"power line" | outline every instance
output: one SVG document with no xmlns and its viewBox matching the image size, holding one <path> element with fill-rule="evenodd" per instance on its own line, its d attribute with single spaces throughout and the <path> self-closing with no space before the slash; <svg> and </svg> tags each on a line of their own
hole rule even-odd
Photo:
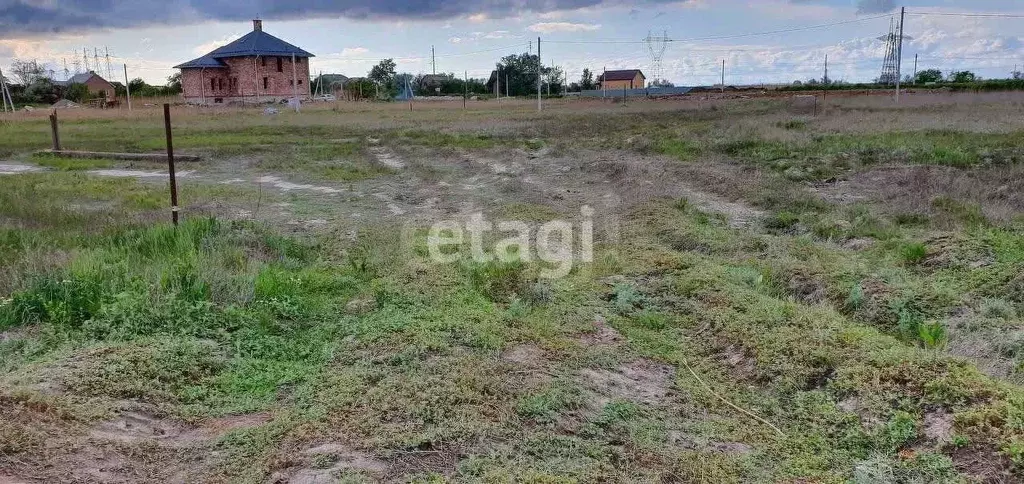
<svg viewBox="0 0 1024 484">
<path fill-rule="evenodd" d="M 436 55 L 435 58 L 445 58 L 466 56 L 498 51 L 506 51 L 512 49 L 519 48 L 528 44 L 526 42 L 502 47 L 500 47 L 468 52 Z M 338 55 L 328 55 L 320 57 L 322 59 L 356 61 L 378 61 L 382 58 L 358 58 L 346 57 Z M 408 56 L 397 56 L 393 58 L 409 61 L 416 60 L 426 60 L 430 57 Z"/>
<path fill-rule="evenodd" d="M 738 34 L 715 36 L 698 37 L 683 39 L 670 39 L 668 42 L 680 43 L 713 40 L 724 40 L 749 37 L 811 30 L 861 22 L 882 18 L 890 17 L 890 14 L 884 14 L 867 17 L 808 26 L 757 32 Z M 647 42 L 644 40 L 594 40 L 580 41 L 558 40 L 551 40 L 546 42 L 553 43 L 576 44 L 597 44 L 608 43 L 641 44 Z"/>
<path fill-rule="evenodd" d="M 1024 14 L 1012 14 L 990 13 L 969 13 L 947 12 L 917 12 L 909 11 L 906 13 L 910 15 L 927 16 L 946 16 L 957 17 L 980 18 L 996 18 L 1017 19 L 1024 18 Z"/>
</svg>

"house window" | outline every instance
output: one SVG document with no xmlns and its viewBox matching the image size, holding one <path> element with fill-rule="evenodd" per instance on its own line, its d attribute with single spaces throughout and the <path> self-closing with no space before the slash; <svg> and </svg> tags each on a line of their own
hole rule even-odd
<svg viewBox="0 0 1024 484">
<path fill-rule="evenodd" d="M 268 89 L 268 77 L 263 77 L 263 88 L 264 90 Z"/>
<path fill-rule="evenodd" d="M 300 79 L 299 81 L 298 79 L 298 85 L 300 85 L 300 87 L 303 83 L 304 82 Z"/>
<path fill-rule="evenodd" d="M 294 85 L 294 81 L 293 80 L 289 80 L 289 84 L 290 86 Z"/>
<path fill-rule="evenodd" d="M 276 58 L 277 64 L 277 72 L 283 72 L 283 64 L 281 56 Z"/>
<path fill-rule="evenodd" d="M 261 65 L 264 67 L 266 67 L 266 57 L 261 57 Z"/>
<path fill-rule="evenodd" d="M 215 90 L 216 89 L 215 86 L 216 79 L 212 78 L 211 77 L 210 82 L 211 86 L 210 87 L 211 91 Z"/>
<path fill-rule="evenodd" d="M 218 90 L 223 90 L 223 78 L 218 78 L 217 85 L 218 83 Z"/>
</svg>

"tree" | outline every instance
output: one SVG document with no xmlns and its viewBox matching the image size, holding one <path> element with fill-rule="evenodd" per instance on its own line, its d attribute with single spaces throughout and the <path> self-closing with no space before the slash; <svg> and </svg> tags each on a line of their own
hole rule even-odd
<svg viewBox="0 0 1024 484">
<path fill-rule="evenodd" d="M 89 98 L 89 91 L 87 85 L 76 83 L 68 86 L 64 93 L 65 98 L 75 102 L 83 102 Z"/>
<path fill-rule="evenodd" d="M 172 75 L 167 78 L 167 91 L 172 94 L 178 94 L 182 92 L 181 77 L 181 71 Z"/>
<path fill-rule="evenodd" d="M 974 82 L 978 80 L 976 75 L 970 71 L 959 71 L 953 72 L 949 75 L 949 81 L 956 83 L 967 83 Z"/>
<path fill-rule="evenodd" d="M 916 76 L 914 80 L 914 84 L 922 84 L 936 82 L 941 82 L 943 78 L 943 75 L 941 71 L 937 69 L 929 69 L 927 70 L 919 71 Z"/>
<path fill-rule="evenodd" d="M 396 64 L 393 59 L 388 58 L 382 60 L 369 71 L 368 76 L 369 79 L 378 84 L 378 86 L 390 88 L 392 85 L 396 75 Z"/>
<path fill-rule="evenodd" d="M 503 57 L 496 67 L 500 77 L 498 80 L 503 88 L 502 92 L 506 90 L 511 96 L 518 96 L 535 94 L 537 87 L 537 74 L 539 70 L 543 76 L 552 74 L 552 68 L 540 68 L 539 56 L 526 53 L 516 55 L 510 55 Z"/>
<path fill-rule="evenodd" d="M 649 87 L 660 88 L 666 88 L 675 87 L 673 83 L 667 80 L 663 79 L 655 79 L 650 83 Z"/>
<path fill-rule="evenodd" d="M 46 73 L 44 67 L 35 60 L 27 61 L 28 60 L 13 59 L 10 71 L 19 85 L 28 86 L 38 80 L 46 77 Z"/>
<path fill-rule="evenodd" d="M 589 69 L 585 68 L 583 71 L 579 85 L 580 89 L 585 90 L 591 90 L 595 89 L 594 78 L 593 73 Z"/>
</svg>

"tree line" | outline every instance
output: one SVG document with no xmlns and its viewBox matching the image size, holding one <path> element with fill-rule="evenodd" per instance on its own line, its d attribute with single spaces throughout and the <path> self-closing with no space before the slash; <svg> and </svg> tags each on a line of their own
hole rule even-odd
<svg viewBox="0 0 1024 484">
<path fill-rule="evenodd" d="M 111 93 L 91 93 L 84 84 L 58 82 L 51 78 L 53 73 L 35 60 L 14 59 L 4 74 L 4 80 L 8 85 L 12 99 L 17 104 L 53 104 L 62 98 L 81 103 Z M 133 79 L 128 83 L 132 96 L 145 97 L 175 95 L 181 93 L 181 74 L 177 73 L 169 77 L 166 85 L 160 86 L 150 85 L 140 78 Z M 107 79 L 114 87 L 114 96 L 125 96 L 126 92 L 124 83 Z"/>
</svg>

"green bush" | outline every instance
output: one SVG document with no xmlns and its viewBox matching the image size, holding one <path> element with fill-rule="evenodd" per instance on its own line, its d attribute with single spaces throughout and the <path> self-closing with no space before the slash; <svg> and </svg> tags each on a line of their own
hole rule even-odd
<svg viewBox="0 0 1024 484">
<path fill-rule="evenodd" d="M 525 264 L 518 260 L 508 262 L 495 260 L 484 263 L 473 262 L 464 265 L 464 269 L 468 276 L 471 286 L 485 296 L 495 302 L 508 302 L 515 298 L 528 294 L 529 286 Z"/>
<path fill-rule="evenodd" d="M 900 248 L 900 257 L 903 263 L 911 265 L 918 265 L 926 259 L 928 250 L 926 245 L 924 243 L 916 242 L 904 243 Z"/>
<path fill-rule="evenodd" d="M 945 326 L 939 322 L 935 321 L 931 321 L 918 325 L 918 336 L 922 344 L 925 348 L 938 349 L 945 347 L 947 340 L 947 336 Z"/>
</svg>

